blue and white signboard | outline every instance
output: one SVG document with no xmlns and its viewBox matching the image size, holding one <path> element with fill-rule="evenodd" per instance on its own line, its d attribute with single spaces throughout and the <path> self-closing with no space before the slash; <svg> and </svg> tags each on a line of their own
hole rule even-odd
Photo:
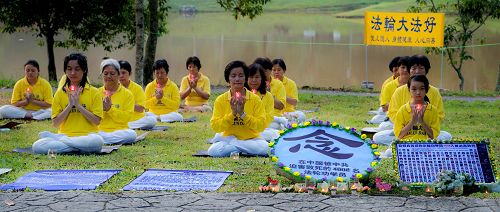
<svg viewBox="0 0 500 212">
<path fill-rule="evenodd" d="M 223 184 L 225 180 L 232 172 L 212 171 L 186 170 L 171 170 L 149 169 L 142 174 L 128 185 L 126 185 L 122 190 L 162 190 L 185 191 L 196 190 L 215 191 Z"/>
<path fill-rule="evenodd" d="M 444 170 L 452 170 L 458 173 L 465 173 L 469 174 L 474 178 L 476 182 L 485 183 L 490 183 L 495 182 L 495 177 L 493 165 L 489 153 L 489 146 L 485 143 L 421 143 L 400 141 L 400 143 L 395 143 L 396 153 L 394 156 L 394 161 L 397 165 L 399 175 L 401 180 L 405 182 L 425 182 L 429 183 L 434 181 L 438 173 Z"/>
<path fill-rule="evenodd" d="M 334 128 L 330 126 L 324 126 L 311 125 L 304 127 L 298 127 L 285 132 L 275 143 L 271 152 L 279 167 L 290 173 L 300 174 L 303 177 L 308 175 L 317 180 L 324 179 L 331 179 L 339 177 L 350 178 L 359 173 L 364 174 L 371 171 L 372 167 L 372 162 L 376 162 L 378 158 L 374 155 L 369 143 L 365 142 L 358 134 L 342 128 Z"/>
<path fill-rule="evenodd" d="M 29 173 L 19 178 L 13 183 L 2 185 L 0 186 L 0 190 L 22 190 L 29 188 L 32 190 L 58 191 L 71 190 L 93 190 L 116 174 L 122 170 L 41 170 Z"/>
</svg>

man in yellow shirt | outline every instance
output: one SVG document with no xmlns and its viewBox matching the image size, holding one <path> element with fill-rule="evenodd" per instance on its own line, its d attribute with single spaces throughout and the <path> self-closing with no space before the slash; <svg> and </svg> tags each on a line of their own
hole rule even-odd
<svg viewBox="0 0 500 212">
<path fill-rule="evenodd" d="M 25 77 L 17 81 L 14 87 L 10 105 L 5 105 L 0 108 L 0 118 L 32 119 L 37 120 L 49 119 L 51 115 L 51 105 L 53 100 L 52 93 L 52 88 L 46 80 L 39 76 L 39 65 L 37 61 L 33 60 L 28 60 L 24 66 Z"/>
<path fill-rule="evenodd" d="M 226 157 L 234 153 L 244 153 L 252 155 L 259 155 L 263 156 L 267 155 L 268 149 L 268 145 L 266 141 L 258 136 L 264 130 L 266 126 L 265 112 L 261 101 L 259 97 L 251 92 L 246 90 L 244 86 L 248 69 L 245 63 L 241 61 L 232 61 L 226 67 L 224 73 L 225 79 L 230 85 L 230 90 L 217 97 L 215 101 L 213 115 L 210 122 L 212 129 L 216 132 L 222 132 L 222 137 L 214 142 L 208 150 L 208 154 L 213 157 Z"/>
<path fill-rule="evenodd" d="M 384 81 L 381 87 L 381 93 L 379 96 L 380 108 L 376 111 L 369 111 L 369 114 L 374 114 L 374 115 L 371 120 L 367 121 L 367 123 L 374 124 L 379 124 L 387 119 L 387 114 L 386 114 L 388 106 L 387 104 L 386 108 L 382 107 L 385 104 L 382 104 L 382 92 L 384 89 L 385 85 L 394 80 L 399 76 L 398 69 L 398 62 L 400 58 L 399 56 L 392 59 L 389 64 L 389 71 L 391 72 L 391 76 Z"/>
<path fill-rule="evenodd" d="M 56 92 L 52 106 L 52 122 L 53 126 L 58 128 L 58 135 L 47 131 L 39 133 L 40 139 L 35 142 L 32 147 L 35 154 L 45 154 L 49 151 L 57 153 L 75 152 L 90 153 L 96 153 L 100 152 L 103 144 L 103 138 L 97 134 L 98 130 L 98 126 L 103 116 L 103 107 L 102 98 L 98 90 L 92 86 L 87 81 L 88 68 L 86 57 L 78 53 L 74 53 L 65 57 L 64 64 L 64 71 L 67 76 L 67 80 L 64 87 Z"/>
<path fill-rule="evenodd" d="M 145 110 L 145 104 L 146 98 L 145 93 L 142 87 L 138 84 L 131 80 L 130 79 L 131 71 L 131 67 L 130 63 L 126 61 L 121 60 L 119 61 L 120 69 L 120 84 L 131 92 L 133 96 L 135 104 L 134 105 L 134 113 L 128 125 L 129 129 L 151 129 L 156 126 L 157 120 L 155 115 L 151 115 L 147 116 Z"/>
<path fill-rule="evenodd" d="M 119 84 L 120 66 L 117 60 L 111 59 L 106 59 L 101 62 L 101 74 L 105 85 L 98 89 L 102 96 L 104 116 L 99 125 L 99 134 L 103 139 L 105 144 L 127 144 L 134 143 L 137 136 L 136 132 L 134 130 L 128 129 L 128 122 L 132 119 L 134 108 L 133 94 L 128 90 Z"/>
<path fill-rule="evenodd" d="M 177 112 L 179 108 L 180 104 L 180 97 L 179 90 L 177 86 L 173 81 L 168 78 L 169 69 L 169 65 L 165 59 L 160 59 L 155 62 L 153 66 L 154 71 L 155 79 L 147 85 L 145 90 L 146 100 L 146 108 L 150 111 L 147 113 L 156 115 L 160 122 L 169 122 L 182 121 L 183 119 L 182 115 Z"/>
<path fill-rule="evenodd" d="M 273 105 L 274 111 L 273 115 L 274 115 L 273 121 L 270 126 L 271 128 L 279 130 L 284 129 L 288 122 L 288 121 L 283 115 L 285 107 L 286 101 L 286 90 L 283 84 L 280 80 L 274 79 L 272 76 L 272 71 L 273 65 L 270 59 L 263 57 L 259 57 L 254 60 L 254 64 L 258 64 L 263 67 L 265 74 L 266 89 L 272 94 L 273 98 Z"/>
<path fill-rule="evenodd" d="M 272 72 L 275 79 L 280 80 L 283 84 L 285 88 L 286 94 L 286 102 L 284 110 L 285 114 L 284 114 L 287 118 L 289 122 L 297 122 L 299 123 L 305 121 L 306 117 L 302 111 L 294 110 L 298 102 L 298 89 L 296 83 L 292 80 L 283 75 L 286 73 L 286 65 L 283 59 L 275 59 L 272 61 L 273 67 Z"/>
<path fill-rule="evenodd" d="M 201 63 L 198 57 L 192 56 L 187 59 L 186 64 L 186 68 L 188 72 L 188 75 L 182 78 L 180 90 L 180 95 L 182 100 L 186 99 L 185 100 L 185 104 L 181 106 L 181 111 L 189 111 L 202 112 L 211 111 L 212 109 L 208 104 L 208 100 L 210 96 L 211 89 L 210 86 L 210 82 L 207 76 L 203 75 L 200 71 L 201 67 Z"/>
</svg>

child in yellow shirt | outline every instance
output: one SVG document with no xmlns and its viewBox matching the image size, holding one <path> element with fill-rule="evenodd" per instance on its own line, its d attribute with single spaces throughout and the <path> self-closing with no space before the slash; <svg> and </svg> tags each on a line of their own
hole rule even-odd
<svg viewBox="0 0 500 212">
<path fill-rule="evenodd" d="M 182 100 L 185 100 L 185 103 L 181 105 L 180 111 L 184 112 L 186 111 L 205 112 L 213 110 L 208 104 L 208 100 L 210 96 L 211 89 L 210 86 L 210 82 L 207 76 L 203 75 L 200 71 L 201 67 L 201 63 L 198 57 L 192 56 L 187 59 L 186 64 L 186 68 L 188 72 L 188 75 L 182 78 L 180 90 L 180 95 Z"/>
<path fill-rule="evenodd" d="M 385 85 L 394 80 L 399 76 L 398 67 L 398 61 L 399 61 L 401 57 L 397 56 L 390 61 L 389 66 L 389 71 L 391 72 L 391 76 L 386 79 L 382 84 L 381 89 L 381 93 L 379 97 L 380 106 L 378 110 L 376 111 L 370 111 L 369 114 L 374 114 L 374 115 L 371 120 L 367 121 L 367 123 L 374 124 L 379 124 L 387 119 L 387 114 L 386 114 L 388 107 L 384 108 L 382 102 L 382 92 L 385 86 Z"/>
<path fill-rule="evenodd" d="M 64 62 L 64 71 L 67 76 L 63 87 L 56 92 L 52 106 L 52 122 L 53 126 L 58 128 L 58 135 L 47 131 L 39 133 L 40 139 L 35 142 L 32 147 L 35 154 L 46 154 L 50 150 L 56 153 L 74 152 L 91 153 L 100 153 L 103 143 L 102 137 L 97 134 L 98 130 L 98 126 L 103 116 L 103 105 L 101 96 L 98 90 L 92 86 L 87 81 L 88 68 L 86 57 L 78 53 L 74 53 L 65 57 Z"/>
<path fill-rule="evenodd" d="M 208 154 L 213 157 L 226 157 L 233 153 L 244 153 L 252 155 L 257 155 L 266 156 L 268 153 L 268 145 L 266 141 L 258 136 L 266 128 L 266 114 L 262 102 L 258 96 L 245 89 L 244 85 L 248 74 L 248 68 L 244 62 L 240 61 L 233 61 L 228 64 L 224 71 L 225 80 L 230 84 L 230 90 L 217 97 L 215 101 L 213 115 L 210 121 L 210 125 L 215 132 L 222 132 L 222 137 L 214 142 L 208 150 Z"/>
<path fill-rule="evenodd" d="M 104 115 L 99 125 L 99 134 L 103 139 L 105 144 L 127 144 L 134 143 L 137 136 L 136 132 L 134 130 L 128 129 L 128 124 L 134 114 L 134 102 L 132 93 L 127 89 L 120 85 L 119 81 L 120 71 L 120 64 L 114 59 L 106 59 L 101 62 L 101 74 L 105 85 L 98 89 L 102 96 L 103 110 Z"/>
<path fill-rule="evenodd" d="M 179 108 L 180 104 L 180 97 L 179 90 L 176 84 L 172 80 L 168 78 L 169 68 L 168 62 L 164 59 L 156 60 L 153 66 L 155 79 L 147 85 L 145 90 L 146 100 L 146 108 L 149 110 L 148 115 L 155 115 L 159 121 L 164 122 L 169 122 L 182 121 L 183 119 L 182 115 L 177 112 Z"/>
<path fill-rule="evenodd" d="M 52 111 L 51 110 L 51 106 L 53 99 L 52 92 L 52 88 L 48 81 L 39 76 L 39 65 L 37 61 L 33 60 L 30 60 L 25 63 L 24 67 L 25 77 L 17 81 L 14 87 L 10 105 L 5 105 L 0 108 L 0 118 L 30 119 L 39 120 L 50 119 Z"/>
<path fill-rule="evenodd" d="M 439 135 L 440 129 L 440 123 L 437 108 L 432 105 L 426 95 L 429 89 L 429 82 L 425 75 L 416 75 L 411 77 L 408 83 L 408 88 L 412 96 L 412 100 L 404 105 L 398 110 L 395 121 L 394 134 L 400 139 L 421 140 L 434 139 Z"/>
<path fill-rule="evenodd" d="M 119 79 L 122 86 L 126 88 L 132 93 L 134 100 L 134 114 L 127 126 L 131 129 L 151 129 L 156 126 L 157 120 L 155 115 L 151 115 L 147 116 L 145 110 L 145 104 L 146 98 L 145 93 L 142 86 L 131 80 L 130 81 L 131 70 L 131 66 L 129 62 L 122 60 L 119 61 L 120 69 L 120 75 Z"/>
</svg>

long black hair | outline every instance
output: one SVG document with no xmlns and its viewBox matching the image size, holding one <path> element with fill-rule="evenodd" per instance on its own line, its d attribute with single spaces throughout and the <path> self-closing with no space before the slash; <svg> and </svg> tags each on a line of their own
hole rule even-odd
<svg viewBox="0 0 500 212">
<path fill-rule="evenodd" d="M 261 81 L 260 85 L 257 90 L 263 95 L 265 95 L 267 91 L 266 88 L 266 81 L 264 68 L 259 64 L 257 63 L 253 63 L 255 64 L 251 64 L 248 69 L 248 74 L 246 78 L 247 79 L 245 82 L 245 86 L 248 90 L 252 90 L 251 89 L 248 84 L 248 79 L 250 76 L 254 76 L 255 74 L 259 73 L 261 77 Z"/>
<path fill-rule="evenodd" d="M 408 89 L 410 89 L 411 85 L 412 81 L 421 82 L 425 85 L 424 86 L 426 93 L 428 93 L 430 85 L 429 86 L 429 82 L 426 76 L 424 75 L 415 75 L 410 77 L 408 82 L 407 85 Z M 424 97 L 424 101 L 430 103 L 430 99 L 429 99 L 426 94 Z"/>
<path fill-rule="evenodd" d="M 64 60 L 64 72 L 66 73 L 67 66 L 70 60 L 76 60 L 81 69 L 84 71 L 82 79 L 80 82 L 79 86 L 84 87 L 88 83 L 87 78 L 88 80 L 87 74 L 88 76 L 88 67 L 87 60 L 86 56 L 80 53 L 71 53 L 71 54 L 65 57 Z M 63 87 L 63 90 L 66 91 L 65 89 L 68 85 L 69 87 L 70 82 L 69 78 L 66 78 L 66 81 Z"/>
</svg>

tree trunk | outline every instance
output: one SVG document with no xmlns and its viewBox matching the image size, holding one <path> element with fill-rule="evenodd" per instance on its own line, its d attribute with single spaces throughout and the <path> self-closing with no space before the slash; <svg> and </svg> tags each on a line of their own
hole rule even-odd
<svg viewBox="0 0 500 212">
<path fill-rule="evenodd" d="M 54 33 L 50 33 L 50 32 L 45 35 L 46 37 L 46 43 L 47 47 L 48 55 L 49 62 L 48 67 L 49 81 L 58 81 L 57 76 L 55 63 L 54 50 Z"/>
<path fill-rule="evenodd" d="M 144 54 L 144 0 L 135 0 L 135 14 L 136 34 L 135 38 L 136 48 L 136 55 L 135 76 L 135 81 L 139 84 L 144 86 L 143 82 Z"/>
<path fill-rule="evenodd" d="M 499 66 L 498 75 L 496 88 L 496 92 L 499 92 L 500 90 L 500 64 Z"/>
<path fill-rule="evenodd" d="M 152 68 L 155 58 L 156 48 L 158 33 L 158 8 L 159 4 L 158 0 L 150 0 L 148 7 L 150 17 L 149 30 L 149 35 L 146 44 L 146 48 L 144 66 L 144 80 L 143 82 L 145 85 L 153 80 L 153 72 Z"/>
</svg>

